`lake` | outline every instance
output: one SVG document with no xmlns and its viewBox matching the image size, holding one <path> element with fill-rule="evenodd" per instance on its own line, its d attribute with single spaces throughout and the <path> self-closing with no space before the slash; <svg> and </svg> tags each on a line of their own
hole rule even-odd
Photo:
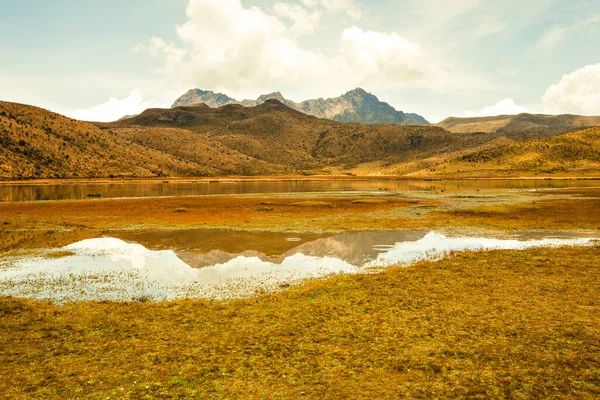
<svg viewBox="0 0 600 400">
<path fill-rule="evenodd" d="M 555 189 L 600 186 L 600 180 L 544 180 L 528 179 L 486 180 L 482 179 L 464 180 L 439 180 L 435 181 L 417 180 L 375 180 L 269 180 L 177 181 L 146 181 L 87 183 L 75 182 L 42 184 L 36 183 L 0 184 L 0 201 L 9 202 L 64 200 L 77 200 L 101 198 L 127 198 L 170 197 L 280 193 L 366 192 L 381 191 L 402 192 L 411 191 L 442 192 L 481 190 L 491 191 L 497 190 Z"/>
</svg>

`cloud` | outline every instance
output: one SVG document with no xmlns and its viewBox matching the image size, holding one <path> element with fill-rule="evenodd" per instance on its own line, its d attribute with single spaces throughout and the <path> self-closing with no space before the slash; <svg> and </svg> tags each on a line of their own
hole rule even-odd
<svg viewBox="0 0 600 400">
<path fill-rule="evenodd" d="M 355 26 L 341 31 L 340 46 L 329 54 L 301 46 L 297 39 L 298 35 L 313 32 L 320 21 L 319 9 L 334 11 L 345 5 L 352 11 L 354 2 L 346 0 L 302 0 L 306 8 L 279 2 L 269 12 L 257 7 L 245 7 L 240 0 L 190 0 L 186 11 L 188 20 L 177 28 L 178 44 L 164 42 L 161 38 L 152 38 L 147 47 L 150 55 L 163 61 L 159 71 L 172 76 L 180 76 L 182 81 L 199 87 L 223 91 L 236 95 L 242 93 L 256 93 L 263 90 L 293 88 L 295 95 L 316 94 L 336 94 L 351 87 L 364 86 L 372 90 L 392 90 L 408 86 L 431 88 L 437 90 L 453 87 L 485 87 L 485 83 L 469 75 L 459 75 L 427 55 L 420 45 L 405 38 L 395 32 L 366 31 Z"/>
<path fill-rule="evenodd" d="M 318 10 L 311 12 L 300 6 L 287 3 L 276 3 L 273 9 L 274 13 L 279 17 L 289 19 L 293 24 L 290 29 L 291 32 L 300 35 L 313 33 L 318 25 L 319 22 L 322 15 L 322 12 Z"/>
<path fill-rule="evenodd" d="M 503 115 L 515 115 L 529 112 L 527 108 L 517 105 L 513 99 L 507 98 L 500 101 L 496 104 L 492 106 L 486 107 L 478 112 L 467 111 L 465 114 L 466 117 L 483 117 Z"/>
<path fill-rule="evenodd" d="M 600 115 L 600 64 L 590 65 L 563 76 L 559 82 L 550 86 L 542 97 L 544 112 L 554 114 L 566 113 L 570 114 L 593 115 Z"/>
<path fill-rule="evenodd" d="M 331 13 L 338 12 L 344 12 L 353 19 L 357 20 L 361 17 L 362 13 L 361 8 L 354 3 L 354 0 L 300 0 L 307 8 L 314 9 L 323 8 Z"/>
<path fill-rule="evenodd" d="M 474 34 L 476 38 L 484 38 L 496 34 L 503 32 L 507 28 L 507 24 L 494 19 L 490 21 L 484 21 L 475 29 Z"/>
<path fill-rule="evenodd" d="M 544 33 L 536 45 L 540 48 L 549 48 L 553 47 L 563 40 L 568 31 L 568 27 L 556 25 L 552 27 Z"/>
<path fill-rule="evenodd" d="M 423 60 L 424 53 L 419 45 L 403 38 L 395 33 L 384 33 L 369 31 L 364 31 L 357 27 L 353 27 L 343 31 L 340 49 L 341 53 L 341 63 L 349 68 L 348 74 L 353 74 L 363 81 L 378 79 L 393 85 L 394 82 L 409 82 L 419 80 L 424 75 Z"/>
<path fill-rule="evenodd" d="M 135 54 L 142 53 L 146 51 L 146 47 L 144 44 L 138 43 L 130 48 L 129 50 L 129 54 Z"/>
<path fill-rule="evenodd" d="M 585 27 L 586 26 L 600 24 L 600 15 L 596 15 L 592 17 L 591 17 L 576 24 L 576 26 L 581 26 Z"/>
<path fill-rule="evenodd" d="M 68 113 L 70 117 L 80 120 L 99 122 L 109 122 L 117 120 L 126 115 L 132 115 L 141 113 L 144 110 L 149 107 L 144 101 L 144 97 L 143 92 L 139 89 L 133 89 L 128 97 L 122 99 L 110 98 L 107 102 L 91 107 L 91 108 L 79 110 L 71 113 Z"/>
</svg>

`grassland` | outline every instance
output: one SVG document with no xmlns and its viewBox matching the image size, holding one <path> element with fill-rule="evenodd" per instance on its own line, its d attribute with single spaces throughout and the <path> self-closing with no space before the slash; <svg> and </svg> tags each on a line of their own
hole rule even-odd
<svg viewBox="0 0 600 400">
<path fill-rule="evenodd" d="M 460 254 L 441 262 L 421 264 L 409 269 L 392 269 L 378 275 L 346 277 L 317 281 L 277 294 L 227 303 L 192 301 L 159 304 L 85 303 L 58 307 L 47 303 L 0 298 L 0 366 L 0 393 L 5 398 L 282 398 L 572 398 L 591 399 L 600 397 L 600 248 L 566 249 Z"/>
<path fill-rule="evenodd" d="M 51 303 L 0 297 L 0 397 L 20 399 L 39 398 L 307 398 L 324 399 L 363 398 L 573 398 L 592 399 L 600 397 L 600 247 L 457 254 L 441 262 L 424 262 L 412 268 L 392 268 L 378 275 L 344 276 L 311 282 L 276 293 L 231 302 L 187 301 L 167 303 L 83 303 L 58 306 Z M 564 190 L 522 191 L 483 191 L 346 194 L 341 193 L 196 197 L 190 198 L 63 201 L 0 204 L 0 247 L 2 251 L 35 249 L 42 246 L 58 246 L 120 230 L 185 228 L 231 229 L 241 232 L 301 232 L 314 235 L 325 232 L 426 228 L 475 233 L 483 231 L 510 232 L 525 230 L 584 230 L 590 233 L 600 232 L 600 188 L 581 188 Z"/>
</svg>

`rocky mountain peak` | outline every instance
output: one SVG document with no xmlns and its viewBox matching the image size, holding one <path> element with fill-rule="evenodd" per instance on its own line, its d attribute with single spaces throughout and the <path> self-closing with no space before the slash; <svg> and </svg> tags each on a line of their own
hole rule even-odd
<svg viewBox="0 0 600 400">
<path fill-rule="evenodd" d="M 262 95 L 257 99 L 257 104 L 263 103 L 268 100 L 278 100 L 282 103 L 284 103 L 285 99 L 283 95 L 279 92 L 273 92 L 273 93 Z"/>
<path fill-rule="evenodd" d="M 424 118 L 417 114 L 406 114 L 402 111 L 398 111 L 388 104 L 379 100 L 376 96 L 359 87 L 348 92 L 337 98 L 309 100 L 299 103 L 288 100 L 279 92 L 262 95 L 256 100 L 247 100 L 239 101 L 224 94 L 198 89 L 190 90 L 175 102 L 173 107 L 184 106 L 200 103 L 204 103 L 213 108 L 229 104 L 237 104 L 247 107 L 253 107 L 264 103 L 269 100 L 276 100 L 288 107 L 309 115 L 341 122 L 348 122 L 370 124 L 420 124 L 425 125 L 429 124 Z"/>
</svg>

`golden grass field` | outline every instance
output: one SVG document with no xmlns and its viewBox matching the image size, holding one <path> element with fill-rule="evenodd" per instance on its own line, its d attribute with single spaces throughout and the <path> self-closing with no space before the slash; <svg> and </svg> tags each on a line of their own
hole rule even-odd
<svg viewBox="0 0 600 400">
<path fill-rule="evenodd" d="M 319 399 L 366 398 L 553 398 L 592 399 L 600 397 L 600 248 L 560 249 L 461 254 L 437 263 L 425 262 L 411 268 L 391 269 L 379 275 L 344 277 L 312 282 L 286 292 L 231 302 L 188 301 L 159 304 L 86 303 L 57 306 L 47 303 L 13 299 L 0 299 L 0 362 L 4 369 L 0 377 L 0 392 L 4 398 L 20 399 L 39 398 L 219 398 L 310 398 Z"/>
<path fill-rule="evenodd" d="M 590 247 L 456 254 L 440 262 L 423 262 L 411 268 L 392 268 L 377 275 L 343 276 L 310 282 L 275 293 L 237 301 L 184 301 L 168 303 L 88 303 L 60 305 L 37 301 L 0 297 L 0 397 L 14 399 L 47 398 L 135 399 L 168 398 L 312 398 L 316 399 L 395 398 L 537 398 L 594 399 L 600 397 L 600 246 Z M 202 228 L 246 231 L 319 233 L 349 231 L 424 228 L 466 232 L 512 232 L 526 230 L 581 230 L 597 234 L 600 230 L 600 188 L 562 190 L 495 192 L 480 191 L 426 194 L 399 193 L 379 196 L 353 194 L 223 196 L 186 198 L 64 201 L 0 204 L 0 247 L 2 252 L 60 246 L 116 230 L 134 230 L 144 228 Z"/>
</svg>

